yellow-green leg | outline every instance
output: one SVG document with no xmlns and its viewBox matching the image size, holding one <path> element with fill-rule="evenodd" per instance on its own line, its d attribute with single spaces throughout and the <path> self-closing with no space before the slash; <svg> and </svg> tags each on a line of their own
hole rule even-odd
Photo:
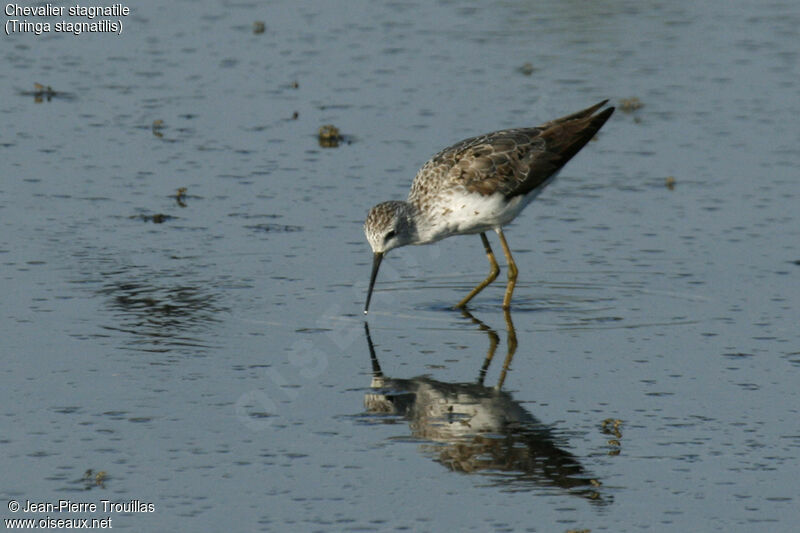
<svg viewBox="0 0 800 533">
<path fill-rule="evenodd" d="M 496 279 L 500 271 L 499 265 L 496 260 L 485 233 L 479 233 L 484 246 L 490 265 L 490 272 L 486 279 L 480 283 L 463 299 L 454 307 L 458 308 L 464 308 L 470 300 Z"/>
<path fill-rule="evenodd" d="M 504 315 L 506 323 L 507 333 L 507 342 L 508 352 L 501 371 L 496 388 L 498 391 L 502 387 L 511 363 L 518 346 L 515 328 L 508 309 L 504 309 Z"/>
<path fill-rule="evenodd" d="M 496 231 L 500 239 L 506 259 L 508 267 L 508 282 L 503 302 L 503 309 L 509 309 L 514 288 L 516 284 L 518 270 L 502 230 L 499 227 Z"/>
</svg>

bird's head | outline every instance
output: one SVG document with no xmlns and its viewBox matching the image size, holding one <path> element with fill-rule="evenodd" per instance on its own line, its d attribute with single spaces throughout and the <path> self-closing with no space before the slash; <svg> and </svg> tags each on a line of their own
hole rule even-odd
<svg viewBox="0 0 800 533">
<path fill-rule="evenodd" d="M 385 253 L 394 248 L 410 244 L 413 238 L 412 223 L 407 202 L 390 201 L 379 204 L 370 209 L 364 227 L 366 237 L 374 253 Z"/>
<path fill-rule="evenodd" d="M 369 211 L 364 227 L 365 234 L 373 252 L 373 265 L 365 310 L 366 315 L 380 264 L 384 256 L 389 250 L 412 243 L 414 239 L 415 232 L 411 211 L 411 207 L 407 202 L 392 201 L 381 203 L 375 206 Z"/>
</svg>

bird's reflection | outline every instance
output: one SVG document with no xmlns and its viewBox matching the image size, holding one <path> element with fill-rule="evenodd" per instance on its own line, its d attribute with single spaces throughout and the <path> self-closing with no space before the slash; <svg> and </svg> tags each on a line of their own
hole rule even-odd
<svg viewBox="0 0 800 533">
<path fill-rule="evenodd" d="M 517 347 L 516 332 L 509 312 L 505 312 L 508 340 L 508 350 L 497 383 L 486 387 L 484 380 L 500 341 L 497 332 L 464 310 L 464 314 L 489 336 L 490 348 L 474 383 L 447 383 L 423 376 L 409 379 L 394 379 L 383 374 L 376 354 L 367 322 L 365 329 L 372 365 L 372 392 L 365 395 L 365 406 L 369 414 L 402 416 L 408 421 L 413 437 L 427 441 L 421 448 L 449 470 L 465 473 L 478 473 L 488 476 L 491 484 L 515 491 L 531 490 L 537 487 L 558 487 L 596 502 L 604 502 L 597 488 L 601 484 L 587 473 L 576 457 L 561 447 L 566 443 L 552 428 L 539 421 L 507 392 L 501 390 Z"/>
</svg>

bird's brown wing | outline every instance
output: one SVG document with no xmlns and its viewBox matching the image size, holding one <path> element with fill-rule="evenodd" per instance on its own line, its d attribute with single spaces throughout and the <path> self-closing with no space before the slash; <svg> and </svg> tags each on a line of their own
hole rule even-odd
<svg viewBox="0 0 800 533">
<path fill-rule="evenodd" d="M 614 108 L 609 108 L 596 115 L 591 114 L 604 105 L 605 101 L 586 109 L 549 122 L 539 127 L 504 130 L 464 140 L 440 152 L 424 165 L 413 182 L 410 199 L 418 198 L 442 189 L 460 186 L 471 192 L 487 195 L 499 192 L 509 197 L 527 193 L 541 186 L 589 141 L 613 112 Z"/>
</svg>

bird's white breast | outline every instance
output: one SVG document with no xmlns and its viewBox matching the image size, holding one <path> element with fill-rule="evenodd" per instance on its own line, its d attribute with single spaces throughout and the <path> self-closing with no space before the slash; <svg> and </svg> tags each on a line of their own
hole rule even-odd
<svg viewBox="0 0 800 533">
<path fill-rule="evenodd" d="M 420 244 L 433 242 L 451 235 L 480 233 L 501 227 L 513 220 L 522 209 L 532 200 L 535 194 L 514 197 L 510 199 L 499 193 L 490 195 L 472 194 L 461 194 L 455 193 L 443 194 L 427 213 L 426 220 L 417 227 L 420 238 Z"/>
</svg>

